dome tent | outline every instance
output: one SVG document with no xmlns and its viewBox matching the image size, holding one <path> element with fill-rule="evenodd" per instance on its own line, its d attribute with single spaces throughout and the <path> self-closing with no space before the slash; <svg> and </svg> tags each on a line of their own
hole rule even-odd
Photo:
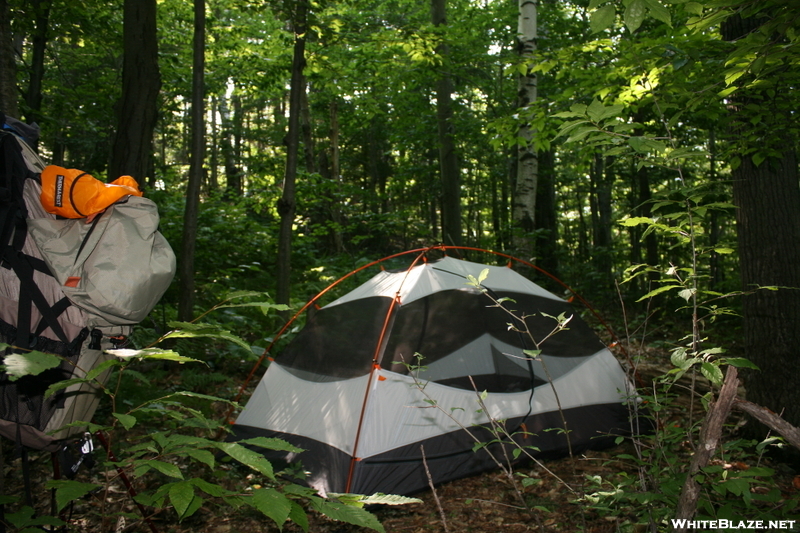
<svg viewBox="0 0 800 533">
<path fill-rule="evenodd" d="M 575 314 L 567 327 L 540 344 L 541 356 L 532 359 L 522 351 L 536 348 L 531 340 L 507 325 L 515 318 L 495 305 L 485 292 L 467 284 L 469 275 L 476 279 L 488 268 L 482 287 L 495 298 L 509 298 L 516 316 L 522 316 L 537 343 L 557 326 L 553 316 L 574 314 L 570 304 L 506 267 L 491 266 L 445 257 L 437 261 L 419 262 L 398 272 L 383 271 L 349 293 L 318 310 L 269 367 L 232 428 L 232 440 L 261 436 L 281 438 L 305 450 L 301 453 L 267 452 L 268 459 L 299 463 L 309 472 L 307 483 L 324 492 L 412 494 L 429 486 L 422 455 L 435 484 L 461 478 L 496 466 L 485 450 L 473 451 L 474 441 L 464 428 L 488 443 L 493 438 L 486 428 L 491 419 L 501 420 L 520 445 L 534 447 L 543 455 L 608 445 L 629 427 L 626 399 L 632 389 L 619 363 L 585 322 Z M 481 407 L 475 390 L 487 393 Z M 562 412 L 567 421 L 569 444 L 563 429 Z M 423 366 L 415 367 L 418 353 Z"/>
</svg>

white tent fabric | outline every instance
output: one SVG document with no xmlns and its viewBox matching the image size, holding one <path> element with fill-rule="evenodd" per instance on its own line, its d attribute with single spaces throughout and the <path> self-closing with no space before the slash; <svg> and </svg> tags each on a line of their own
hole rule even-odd
<svg viewBox="0 0 800 533">
<path fill-rule="evenodd" d="M 399 293 L 400 300 L 404 305 L 438 291 L 451 290 L 470 290 L 466 282 L 468 274 L 477 279 L 483 269 L 488 269 L 489 273 L 483 284 L 496 291 L 507 290 L 521 291 L 554 300 L 560 300 L 560 298 L 523 277 L 508 267 L 482 265 L 449 257 L 445 257 L 433 263 L 424 263 L 406 272 L 401 273 L 384 271 L 354 290 L 326 306 L 329 307 L 366 297 L 379 296 L 394 298 Z"/>
<path fill-rule="evenodd" d="M 446 257 L 399 272 L 382 272 L 346 295 L 319 310 L 281 355 L 276 356 L 234 425 L 234 438 L 269 436 L 283 438 L 309 451 L 279 456 L 281 461 L 300 461 L 309 472 L 308 483 L 322 491 L 410 493 L 428 486 L 422 469 L 420 446 L 425 446 L 428 465 L 437 483 L 492 467 L 487 458 L 471 451 L 473 443 L 466 430 L 487 438 L 486 429 L 491 420 L 502 421 L 514 436 L 546 453 L 566 450 L 566 435 L 545 430 L 561 427 L 562 416 L 567 419 L 572 448 L 606 445 L 614 439 L 608 436 L 628 429 L 627 402 L 634 390 L 616 359 L 579 317 L 574 316 L 568 327 L 541 345 L 541 355 L 534 360 L 524 355 L 532 340 L 509 330 L 507 312 L 495 308 L 486 295 L 467 285 L 467 276 L 477 278 L 485 268 L 490 270 L 482 285 L 497 297 L 509 297 L 529 317 L 534 333 L 543 337 L 556 325 L 551 317 L 561 313 L 574 314 L 569 304 L 506 267 L 489 266 Z M 478 393 L 486 390 L 483 409 L 478 402 Z M 416 353 L 423 355 L 419 369 L 414 369 Z"/>
<path fill-rule="evenodd" d="M 488 412 L 481 412 L 476 392 L 449 387 L 380 369 L 366 394 L 369 376 L 308 387 L 303 381 L 274 362 L 237 420 L 236 424 L 257 427 L 267 427 L 284 433 L 298 435 L 329 444 L 348 454 L 353 454 L 361 406 L 368 396 L 363 425 L 369 428 L 358 444 L 358 455 L 365 458 L 446 432 L 489 422 L 489 416 L 498 420 L 524 415 L 530 407 L 537 413 L 555 412 L 559 409 L 555 394 L 549 386 L 539 388 L 532 402 L 530 391 L 511 393 L 489 393 L 484 402 Z M 631 384 L 619 370 L 619 365 L 611 353 L 605 349 L 554 382 L 562 410 L 600 403 L 620 402 L 632 393 Z M 443 410 L 435 409 L 426 399 L 434 400 Z M 579 387 L 573 386 L 576 381 L 583 384 Z"/>
</svg>

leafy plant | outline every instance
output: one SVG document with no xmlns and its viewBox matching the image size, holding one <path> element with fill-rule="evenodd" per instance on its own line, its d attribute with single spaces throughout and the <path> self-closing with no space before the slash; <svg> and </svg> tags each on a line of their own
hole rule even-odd
<svg viewBox="0 0 800 533">
<path fill-rule="evenodd" d="M 303 451 L 282 440 L 260 437 L 234 442 L 221 441 L 216 437 L 227 432 L 227 421 L 213 416 L 213 406 L 239 407 L 234 403 L 221 397 L 183 390 L 156 395 L 131 406 L 118 392 L 124 376 L 131 375 L 144 386 L 152 386 L 145 374 L 136 369 L 151 363 L 204 364 L 199 360 L 156 346 L 170 339 L 201 338 L 248 346 L 242 339 L 215 325 L 201 322 L 173 323 L 174 329 L 164 335 L 152 346 L 141 349 L 109 350 L 115 357 L 87 371 L 85 377 L 58 382 L 48 389 L 46 397 L 74 384 L 91 383 L 101 389 L 113 406 L 108 424 L 88 424 L 89 431 L 104 443 L 107 454 L 102 466 L 110 473 L 104 481 L 71 479 L 52 480 L 46 484 L 55 494 L 56 511 L 61 512 L 74 502 L 95 493 L 108 493 L 112 485 L 133 477 L 137 486 L 135 500 L 147 522 L 154 514 L 170 511 L 179 522 L 193 517 L 202 506 L 217 505 L 256 510 L 282 528 L 288 520 L 309 531 L 308 511 L 318 512 L 328 518 L 380 531 L 384 530 L 377 518 L 363 508 L 370 504 L 401 504 L 419 500 L 397 496 L 335 494 L 322 498 L 314 489 L 283 479 L 283 471 L 277 471 L 259 450 Z M 62 364 L 61 358 L 40 351 L 6 356 L 4 369 L 12 380 L 27 375 L 35 375 Z M 22 508 L 6 517 L 23 532 L 40 525 L 64 525 L 57 517 L 36 517 L 30 509 Z M 258 294 L 249 292 L 232 294 L 211 310 L 238 307 L 257 307 L 266 312 L 279 306 L 269 302 L 235 302 Z M 98 514 L 104 520 L 117 515 L 130 517 L 122 508 L 112 508 L 108 498 L 103 498 Z M 97 380 L 110 369 L 116 377 L 110 385 Z"/>
</svg>

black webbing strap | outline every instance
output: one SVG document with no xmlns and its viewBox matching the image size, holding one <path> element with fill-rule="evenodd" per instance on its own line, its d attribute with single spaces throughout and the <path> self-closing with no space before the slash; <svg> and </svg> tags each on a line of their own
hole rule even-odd
<svg viewBox="0 0 800 533">
<path fill-rule="evenodd" d="M 33 268 L 23 258 L 20 254 L 11 253 L 4 256 L 9 263 L 20 281 L 19 312 L 17 319 L 17 345 L 23 348 L 29 347 L 32 339 L 26 339 L 27 343 L 22 343 L 21 335 L 29 335 L 32 329 L 30 321 L 31 317 L 30 303 L 34 304 L 41 314 L 43 322 L 49 326 L 59 340 L 67 344 L 70 342 L 57 319 L 57 315 L 33 280 Z M 27 307 L 27 311 L 22 308 Z"/>
<path fill-rule="evenodd" d="M 17 319 L 17 334 L 16 345 L 22 348 L 30 348 L 38 333 L 49 327 L 61 342 L 70 343 L 57 319 L 65 308 L 62 304 L 56 308 L 52 307 L 34 282 L 33 275 L 35 270 L 50 274 L 44 262 L 40 259 L 25 255 L 21 251 L 27 237 L 27 209 L 24 202 L 23 194 L 25 181 L 32 174 L 25 163 L 19 142 L 13 135 L 4 132 L 0 136 L 1 151 L 0 155 L 4 161 L 4 179 L 0 186 L 0 255 L 0 264 L 13 270 L 20 282 L 20 289 Z M 42 316 L 41 322 L 34 328 L 31 322 L 32 305 L 36 307 Z"/>
</svg>

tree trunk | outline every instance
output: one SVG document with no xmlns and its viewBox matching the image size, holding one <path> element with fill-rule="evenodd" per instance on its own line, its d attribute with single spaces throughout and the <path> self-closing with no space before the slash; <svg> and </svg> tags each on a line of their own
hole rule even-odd
<svg viewBox="0 0 800 533">
<path fill-rule="evenodd" d="M 340 167 L 339 132 L 338 106 L 335 101 L 330 104 L 330 129 L 331 157 L 330 166 L 331 178 L 337 186 L 337 190 L 341 184 Z M 334 195 L 330 199 L 330 204 L 331 218 L 334 224 L 332 234 L 335 252 L 338 254 L 345 251 L 344 241 L 342 233 L 344 225 L 344 221 L 341 208 L 338 200 L 340 196 Z"/>
<path fill-rule="evenodd" d="M 130 175 L 138 181 L 141 187 L 145 186 L 147 176 L 153 171 L 153 134 L 157 119 L 157 101 L 161 84 L 158 63 L 158 54 L 156 28 L 156 17 L 157 7 L 156 0 L 125 0 L 124 5 L 123 40 L 124 47 L 122 96 L 118 104 L 118 125 L 112 150 L 109 168 L 109 178 L 114 179 L 122 175 Z"/>
<path fill-rule="evenodd" d="M 558 257 L 558 221 L 556 203 L 555 176 L 555 155 L 552 149 L 541 153 L 535 216 L 535 223 L 538 230 L 535 243 L 537 258 L 537 265 L 554 276 L 558 277 L 559 262 Z"/>
<path fill-rule="evenodd" d="M 709 238 L 709 246 L 712 248 L 709 259 L 710 273 L 709 286 L 712 290 L 716 290 L 724 279 L 724 273 L 721 263 L 721 254 L 717 253 L 713 248 L 719 244 L 721 231 L 719 222 L 720 214 L 718 210 L 715 209 L 710 211 L 708 232 Z M 709 140 L 708 144 L 709 158 L 709 180 L 716 188 L 718 179 L 716 169 L 716 138 L 715 131 L 712 127 L 709 132 Z"/>
<path fill-rule="evenodd" d="M 290 289 L 292 230 L 296 211 L 295 192 L 297 168 L 300 139 L 300 118 L 302 99 L 302 94 L 305 90 L 303 75 L 305 63 L 305 37 L 307 13 L 308 6 L 306 0 L 299 0 L 296 6 L 297 11 L 294 17 L 294 29 L 295 37 L 290 87 L 289 124 L 286 140 L 287 148 L 287 157 L 282 196 L 278 202 L 278 210 L 280 217 L 280 224 L 278 244 L 276 302 L 289 305 L 290 301 Z"/>
<path fill-rule="evenodd" d="M 8 0 L 0 0 L 0 111 L 4 112 L 7 116 L 19 119 L 20 117 L 19 108 L 17 98 L 16 67 L 16 63 L 10 24 L 10 12 L 8 4 Z"/>
<path fill-rule="evenodd" d="M 635 178 L 638 189 L 638 200 L 637 215 L 643 217 L 647 217 L 651 216 L 651 206 L 652 192 L 650 186 L 650 179 L 647 167 L 643 167 L 635 171 Z M 644 244 L 645 262 L 652 267 L 659 267 L 658 239 L 655 232 L 650 232 L 644 239 Z M 657 272 L 653 271 L 648 274 L 648 280 L 652 286 L 644 290 L 649 291 L 657 287 L 653 285 L 660 277 Z"/>
<path fill-rule="evenodd" d="M 226 199 L 233 199 L 241 197 L 243 193 L 241 178 L 242 173 L 238 165 L 235 149 L 234 127 L 230 109 L 227 100 L 224 96 L 220 98 L 219 108 L 221 123 L 221 129 L 219 143 L 224 165 L 226 182 L 225 195 Z"/>
<path fill-rule="evenodd" d="M 756 290 L 743 298 L 743 310 L 746 356 L 759 367 L 761 371 L 745 373 L 745 382 L 748 400 L 766 407 L 783 416 L 788 422 L 796 426 L 800 425 L 800 404 L 797 400 L 796 383 L 787 377 L 800 376 L 800 356 L 796 353 L 800 342 L 800 283 L 800 188 L 798 184 L 797 163 L 794 152 L 786 152 L 780 161 L 763 161 L 760 166 L 755 165 L 750 157 L 744 157 L 740 166 L 732 172 L 734 199 L 736 205 L 739 254 L 743 290 L 748 291 L 765 286 L 778 286 L 779 290 Z"/>
<path fill-rule="evenodd" d="M 740 267 L 743 289 L 752 293 L 743 297 L 743 317 L 745 336 L 745 355 L 761 369 L 747 372 L 744 380 L 749 400 L 780 414 L 792 425 L 800 426 L 800 404 L 797 400 L 797 378 L 800 374 L 800 356 L 796 353 L 800 342 L 800 222 L 800 191 L 796 156 L 791 139 L 791 117 L 773 124 L 772 134 L 790 146 L 778 157 L 769 157 L 757 165 L 746 153 L 762 145 L 746 144 L 752 126 L 745 114 L 749 103 L 761 104 L 771 99 L 754 91 L 735 94 L 729 106 L 733 121 L 729 135 L 742 151 L 741 163 L 732 173 L 734 201 L 737 207 L 736 213 Z M 722 37 L 727 41 L 734 41 L 755 30 L 764 20 L 756 17 L 745 19 L 735 15 L 728 18 L 721 26 Z M 765 433 L 752 425 L 749 430 L 757 438 Z M 757 290 L 764 286 L 777 286 L 779 290 Z"/>
<path fill-rule="evenodd" d="M 52 5 L 52 0 L 33 0 L 32 5 L 35 16 L 35 28 L 31 38 L 32 44 L 32 51 L 29 84 L 26 98 L 26 102 L 29 109 L 25 117 L 29 123 L 40 122 L 41 118 L 40 114 L 42 101 L 42 86 L 45 68 L 44 64 L 50 13 Z"/>
<path fill-rule="evenodd" d="M 512 213 L 513 226 L 512 245 L 515 250 L 523 259 L 532 260 L 534 253 L 531 234 L 535 228 L 536 191 L 538 183 L 538 154 L 533 142 L 535 132 L 526 121 L 519 128 L 518 137 L 523 140 L 517 151 L 517 171 Z M 521 63 L 530 64 L 537 49 L 537 12 L 538 6 L 536 0 L 519 0 L 519 11 L 517 45 Z M 518 105 L 520 116 L 525 117 L 530 113 L 530 108 L 535 104 L 537 96 L 537 76 L 529 67 L 527 72 L 519 77 L 518 94 Z"/>
<path fill-rule="evenodd" d="M 614 180 L 614 175 L 611 169 L 611 159 L 604 158 L 599 152 L 594 159 L 593 171 L 590 173 L 592 185 L 592 205 L 593 247 L 592 256 L 595 270 L 603 281 L 603 286 L 599 288 L 598 294 L 606 294 L 615 287 L 612 271 L 612 237 L 611 233 L 612 219 L 612 188 Z"/>
<path fill-rule="evenodd" d="M 219 173 L 218 175 L 220 144 L 220 133 L 216 120 L 212 120 L 209 126 L 210 132 L 209 150 L 210 154 L 208 155 L 210 167 L 207 178 L 207 192 L 209 193 L 217 191 L 219 187 Z M 222 117 L 223 112 L 221 107 L 220 101 L 216 95 L 210 95 L 210 102 L 212 113 L 218 112 Z"/>
<path fill-rule="evenodd" d="M 315 153 L 315 144 L 313 134 L 313 129 L 309 101 L 307 91 L 303 90 L 301 94 L 301 118 L 300 122 L 302 135 L 305 161 L 305 166 L 307 174 L 313 174 L 318 172 L 318 168 Z M 306 86 L 305 81 L 302 85 Z"/>
<path fill-rule="evenodd" d="M 190 164 L 189 177 L 186 195 L 186 203 L 179 272 L 180 281 L 179 288 L 180 292 L 179 299 L 178 319 L 182 321 L 190 321 L 193 317 L 195 283 L 194 274 L 194 264 L 200 189 L 203 178 L 203 165 L 205 152 L 204 109 L 205 96 L 204 77 L 205 60 L 204 56 L 205 40 L 205 0 L 194 0 L 193 72 L 192 95 Z"/>
<path fill-rule="evenodd" d="M 442 237 L 445 244 L 450 245 L 460 246 L 462 241 L 461 232 L 461 205 L 460 174 L 454 138 L 452 119 L 453 112 L 451 95 L 453 91 L 452 79 L 448 71 L 449 46 L 444 42 L 437 47 L 437 54 L 442 60 L 443 65 L 439 77 L 436 90 L 437 98 L 437 115 L 439 150 L 439 158 L 442 189 Z M 446 27 L 446 0 L 431 0 L 432 23 L 437 27 Z"/>
</svg>

